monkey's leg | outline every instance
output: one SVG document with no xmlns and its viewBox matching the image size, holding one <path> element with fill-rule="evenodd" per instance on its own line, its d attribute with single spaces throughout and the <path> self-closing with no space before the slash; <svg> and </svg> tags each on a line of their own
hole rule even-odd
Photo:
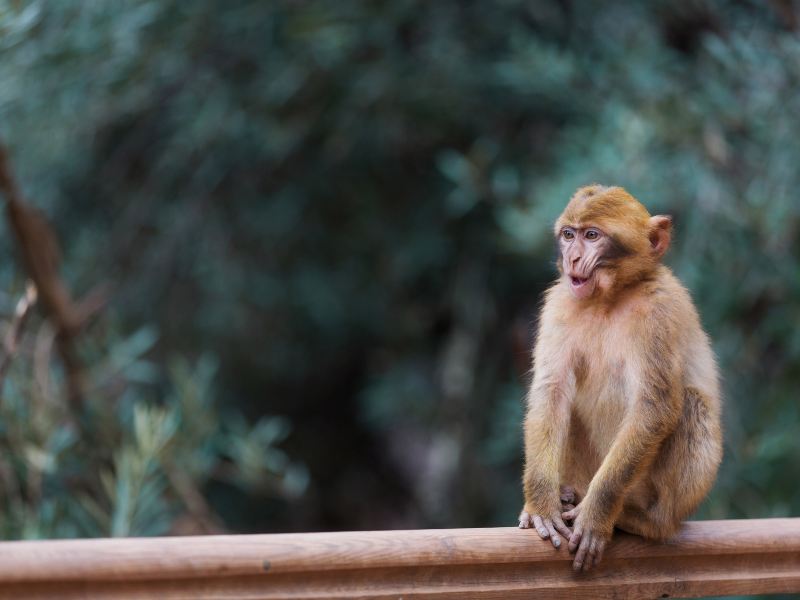
<svg viewBox="0 0 800 600">
<path fill-rule="evenodd" d="M 615 524 L 621 530 L 655 540 L 665 540 L 672 536 L 676 531 L 680 521 L 676 522 L 672 515 L 662 507 L 657 506 L 648 510 L 630 506 L 626 506 Z"/>
<path fill-rule="evenodd" d="M 686 502 L 691 502 L 684 483 L 680 478 L 680 473 L 688 472 L 691 478 L 692 466 L 676 463 L 675 442 L 682 434 L 679 428 L 664 441 L 649 471 L 643 473 L 641 477 L 625 494 L 621 512 L 615 522 L 617 528 L 649 539 L 664 540 L 672 536 L 678 530 L 682 518 L 695 507 L 689 507 Z"/>
<path fill-rule="evenodd" d="M 669 538 L 677 532 L 682 521 L 696 509 L 712 485 L 721 454 L 721 448 L 712 441 L 718 439 L 709 432 L 716 425 L 710 418 L 706 409 L 706 401 L 697 389 L 689 387 L 684 392 L 684 402 L 682 414 L 677 428 L 663 443 L 646 480 L 630 490 L 625 499 L 623 510 L 616 523 L 617 528 L 649 538 L 661 540 Z"/>
</svg>

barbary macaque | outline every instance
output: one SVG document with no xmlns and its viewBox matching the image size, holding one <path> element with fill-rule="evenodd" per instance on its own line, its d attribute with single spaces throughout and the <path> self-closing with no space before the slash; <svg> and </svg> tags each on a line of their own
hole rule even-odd
<svg viewBox="0 0 800 600">
<path fill-rule="evenodd" d="M 555 224 L 560 278 L 546 293 L 533 355 L 533 379 L 529 389 L 525 422 L 524 507 L 519 517 L 520 528 L 535 528 L 542 539 L 550 539 L 555 548 L 561 547 L 561 534 L 567 539 L 575 570 L 588 570 L 599 562 L 615 528 L 660 541 L 676 533 L 682 520 L 695 510 L 712 487 L 722 455 L 721 404 L 716 360 L 689 294 L 661 259 L 671 242 L 671 218 L 650 215 L 645 207 L 622 188 L 594 185 L 578 189 Z"/>
</svg>

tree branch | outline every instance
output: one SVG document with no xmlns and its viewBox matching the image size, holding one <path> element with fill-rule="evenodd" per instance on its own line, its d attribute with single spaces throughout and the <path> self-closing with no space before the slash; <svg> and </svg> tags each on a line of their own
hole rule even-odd
<svg viewBox="0 0 800 600">
<path fill-rule="evenodd" d="M 20 251 L 25 269 L 35 285 L 43 312 L 55 324 L 57 331 L 57 348 L 65 369 L 69 404 L 74 409 L 78 409 L 82 404 L 85 389 L 83 368 L 74 345 L 74 339 L 80 328 L 81 323 L 80 314 L 59 274 L 60 253 L 56 236 L 43 214 L 24 201 L 11 171 L 6 149 L 0 144 L 0 190 L 5 195 L 7 217 Z"/>
</svg>

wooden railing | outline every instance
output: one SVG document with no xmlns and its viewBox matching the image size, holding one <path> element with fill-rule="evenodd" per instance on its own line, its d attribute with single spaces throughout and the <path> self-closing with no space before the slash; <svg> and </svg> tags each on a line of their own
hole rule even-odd
<svg viewBox="0 0 800 600">
<path fill-rule="evenodd" d="M 617 533 L 600 567 L 587 574 L 573 574 L 567 549 L 555 550 L 530 530 L 511 528 L 358 532 L 159 538 L 0 542 L 0 598 L 56 598 L 267 599 L 278 598 L 493 598 L 506 600 L 514 598 L 656 598 L 787 592 L 800 592 L 800 519 L 687 522 L 678 538 L 664 545 L 646 542 L 634 536 Z"/>
</svg>

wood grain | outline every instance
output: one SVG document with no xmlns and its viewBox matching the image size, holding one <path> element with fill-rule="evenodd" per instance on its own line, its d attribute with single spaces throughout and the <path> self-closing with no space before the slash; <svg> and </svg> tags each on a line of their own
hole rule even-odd
<svg viewBox="0 0 800 600">
<path fill-rule="evenodd" d="M 661 545 L 617 532 L 601 567 L 588 574 L 573 574 L 569 552 L 541 541 L 533 531 L 514 528 L 464 529 L 122 539 L 0 542 L 0 598 L 160 598 L 235 599 L 312 598 L 599 598 L 652 598 L 785 592 L 800 592 L 800 518 L 690 522 L 674 540 Z"/>
</svg>

